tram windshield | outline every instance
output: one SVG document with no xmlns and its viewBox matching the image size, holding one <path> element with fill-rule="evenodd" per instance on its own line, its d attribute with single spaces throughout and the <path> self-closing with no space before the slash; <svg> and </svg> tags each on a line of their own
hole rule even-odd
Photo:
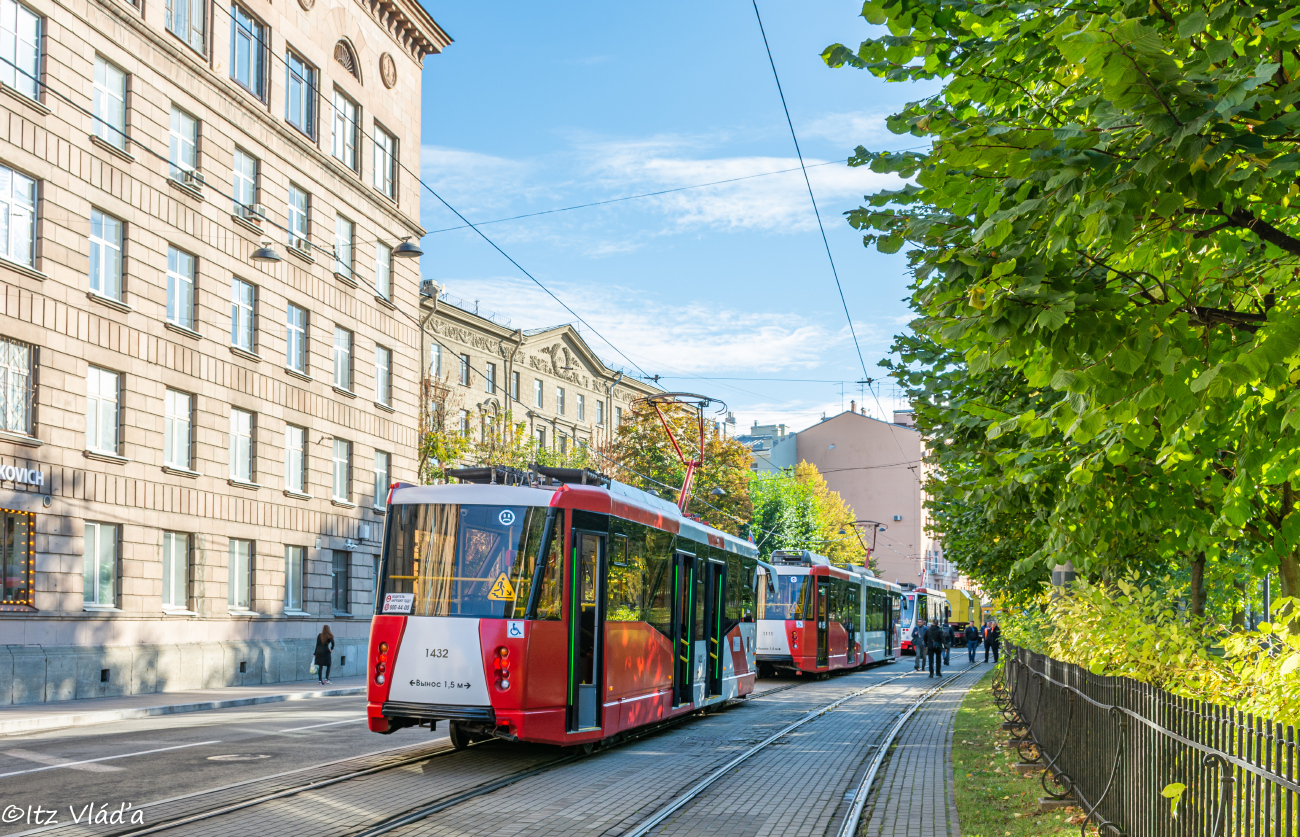
<svg viewBox="0 0 1300 837">
<path fill-rule="evenodd" d="M 804 595 L 805 582 L 810 576 L 780 574 L 775 577 L 775 590 L 768 593 L 762 611 L 759 615 L 759 619 L 775 620 L 804 619 L 805 608 Z"/>
<path fill-rule="evenodd" d="M 524 619 L 544 538 L 553 544 L 543 575 L 534 618 L 559 618 L 561 517 L 556 516 L 554 526 L 547 526 L 547 508 L 518 506 L 437 504 L 392 505 L 382 567 L 382 586 L 376 612 L 431 616 L 451 616 Z"/>
</svg>

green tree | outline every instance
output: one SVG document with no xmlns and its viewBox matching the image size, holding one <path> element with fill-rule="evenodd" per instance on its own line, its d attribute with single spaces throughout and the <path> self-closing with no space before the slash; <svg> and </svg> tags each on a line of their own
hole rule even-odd
<svg viewBox="0 0 1300 837">
<path fill-rule="evenodd" d="M 1045 457 L 1067 461 L 1056 507 L 1115 519 L 1116 543 L 1141 542 L 1141 555 L 1159 554 L 1177 540 L 1184 557 L 1221 556 L 1226 545 L 1254 559 L 1256 573 L 1276 567 L 1284 596 L 1300 595 L 1300 516 L 1295 509 L 1295 488 L 1300 478 L 1300 229 L 1289 207 L 1300 195 L 1300 91 L 1299 8 L 1283 2 L 967 2 L 963 0 L 868 0 L 861 14 L 887 31 L 852 50 L 837 44 L 823 54 L 830 66 L 855 65 L 889 81 L 939 81 L 941 91 L 889 118 L 890 129 L 928 141 L 928 153 L 857 152 L 852 163 L 904 176 L 908 186 L 874 196 L 848 219 L 885 253 L 909 247 L 917 332 L 962 357 L 972 375 L 1010 369 L 1034 390 L 1055 392 L 1059 399 L 999 418 L 988 433 L 1062 434 Z M 1039 560 L 1072 537 L 1058 518 Z M 1031 473 L 1039 457 L 1004 463 L 1012 478 Z M 1163 515 L 1163 528 L 1142 524 Z M 1138 541 L 1120 539 L 1128 525 Z"/>
<path fill-rule="evenodd" d="M 764 559 L 776 550 L 809 550 L 822 555 L 837 565 L 867 565 L 870 558 L 868 548 L 854 527 L 855 513 L 839 494 L 831 490 L 814 464 L 801 462 L 788 472 L 773 474 L 753 474 L 750 485 L 753 510 L 753 536 Z"/>
</svg>

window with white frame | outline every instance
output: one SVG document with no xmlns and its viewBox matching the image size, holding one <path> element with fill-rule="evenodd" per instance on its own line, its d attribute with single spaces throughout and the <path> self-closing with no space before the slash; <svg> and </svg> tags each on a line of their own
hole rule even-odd
<svg viewBox="0 0 1300 837">
<path fill-rule="evenodd" d="M 286 55 L 287 84 L 286 121 L 314 139 L 316 135 L 316 108 L 317 70 L 291 49 Z"/>
<path fill-rule="evenodd" d="M 122 282 L 123 224 L 121 220 L 96 209 L 92 209 L 90 220 L 90 290 L 97 295 L 120 301 L 122 297 Z"/>
<path fill-rule="evenodd" d="M 241 6 L 233 5 L 231 9 L 231 45 L 230 68 L 231 78 L 258 98 L 264 100 L 266 91 L 266 56 L 268 40 L 266 27 Z"/>
<path fill-rule="evenodd" d="M 539 379 L 534 379 L 534 403 L 535 407 L 540 408 L 544 407 L 543 382 Z"/>
<path fill-rule="evenodd" d="M 193 398 L 191 394 L 166 388 L 164 410 L 164 465 L 174 468 L 191 470 L 191 453 Z"/>
<path fill-rule="evenodd" d="M 585 396 L 581 393 L 575 395 L 576 420 L 580 421 L 585 421 Z"/>
<path fill-rule="evenodd" d="M 333 385 L 341 389 L 351 392 L 353 377 L 353 332 L 336 325 L 334 339 L 334 374 Z"/>
<path fill-rule="evenodd" d="M 97 55 L 95 59 L 93 91 L 93 134 L 116 148 L 124 150 L 126 146 L 126 102 L 127 76 L 120 68 Z"/>
<path fill-rule="evenodd" d="M 307 309 L 288 302 L 286 320 L 286 367 L 303 374 L 307 374 L 308 345 L 307 340 L 308 314 Z"/>
<path fill-rule="evenodd" d="M 119 373 L 92 366 L 87 369 L 86 448 L 94 452 L 116 455 L 118 450 L 120 378 Z"/>
<path fill-rule="evenodd" d="M 254 413 L 232 407 L 230 415 L 229 448 L 229 475 L 232 480 L 245 483 L 252 483 L 254 479 L 254 442 L 255 422 Z"/>
<path fill-rule="evenodd" d="M 442 369 L 442 346 L 436 342 L 431 344 L 430 349 L 429 371 L 435 377 L 441 377 Z"/>
<path fill-rule="evenodd" d="M 236 147 L 234 154 L 232 169 L 232 190 L 235 215 L 246 220 L 257 222 L 260 218 L 255 209 L 258 200 L 260 173 L 260 159 Z"/>
<path fill-rule="evenodd" d="M 387 197 L 396 199 L 397 151 L 397 138 L 376 124 L 374 128 L 374 187 Z"/>
<path fill-rule="evenodd" d="M 389 453 L 381 451 L 375 451 L 374 455 L 373 478 L 373 508 L 384 508 L 387 497 L 387 491 L 390 483 L 391 457 Z"/>
<path fill-rule="evenodd" d="M 0 62 L 0 83 L 33 100 L 40 100 L 42 18 L 35 12 L 14 0 L 0 0 L 0 55 L 5 59 Z"/>
<path fill-rule="evenodd" d="M 558 414 L 563 415 L 565 414 L 565 391 L 563 387 L 556 386 L 556 407 Z"/>
<path fill-rule="evenodd" d="M 334 272 L 348 279 L 353 281 L 355 226 L 353 222 L 339 214 L 336 219 L 334 250 Z"/>
<path fill-rule="evenodd" d="M 196 271 L 196 260 L 193 255 L 170 245 L 168 251 L 167 278 L 167 302 L 166 315 L 167 321 L 184 328 L 194 330 L 194 291 Z"/>
<path fill-rule="evenodd" d="M 458 411 L 458 429 L 461 435 L 466 438 L 471 437 L 469 411 L 462 409 Z"/>
<path fill-rule="evenodd" d="M 198 120 L 188 113 L 173 105 L 170 114 L 169 149 L 170 177 L 185 183 L 197 169 L 197 158 Z"/>
<path fill-rule="evenodd" d="M 233 539 L 229 540 L 228 562 L 228 608 L 232 610 L 250 610 L 252 601 L 252 565 L 254 557 L 254 546 L 252 540 Z"/>
<path fill-rule="evenodd" d="M 30 267 L 34 266 L 36 180 L 0 164 L 0 257 Z"/>
<path fill-rule="evenodd" d="M 287 211 L 287 242 L 289 246 L 303 252 L 310 252 L 310 208 L 311 202 L 310 193 L 290 182 L 288 190 Z"/>
<path fill-rule="evenodd" d="M 464 386 L 469 386 L 470 382 L 470 359 L 468 354 L 463 353 L 459 355 L 459 383 Z"/>
<path fill-rule="evenodd" d="M 350 553 L 343 550 L 332 550 L 331 560 L 332 582 L 332 608 L 335 613 L 346 614 L 350 612 L 349 596 L 350 588 Z"/>
<path fill-rule="evenodd" d="M 596 413 L 595 415 L 596 419 L 595 423 L 598 425 L 604 425 L 604 401 L 599 399 L 595 403 Z"/>
<path fill-rule="evenodd" d="M 516 371 L 511 373 L 510 394 L 513 403 L 519 403 L 520 395 L 520 373 Z"/>
<path fill-rule="evenodd" d="M 0 429 L 7 432 L 28 435 L 33 435 L 34 375 L 37 348 L 34 346 L 0 336 Z"/>
<path fill-rule="evenodd" d="M 336 88 L 334 94 L 333 144 L 332 149 L 333 156 L 354 171 L 358 170 L 357 138 L 358 140 L 359 110 L 357 104 Z"/>
<path fill-rule="evenodd" d="M 189 534 L 168 531 L 163 533 L 162 560 L 163 564 L 162 593 L 162 604 L 165 609 L 186 609 L 188 605 L 189 553 Z"/>
<path fill-rule="evenodd" d="M 484 369 L 485 391 L 489 394 L 496 394 L 496 385 L 497 367 L 495 363 L 491 362 L 487 362 Z"/>
<path fill-rule="evenodd" d="M 119 526 L 114 524 L 87 521 L 84 526 L 83 600 L 85 604 L 111 607 L 116 605 L 117 592 L 119 538 Z"/>
<path fill-rule="evenodd" d="M 622 420 L 622 408 L 616 406 L 614 409 L 614 424 L 616 428 L 621 426 Z"/>
<path fill-rule="evenodd" d="M 206 54 L 206 0 L 165 0 L 165 27 L 199 54 Z"/>
<path fill-rule="evenodd" d="M 392 292 L 392 249 L 380 241 L 376 246 L 375 275 L 375 290 L 378 295 L 387 300 L 391 300 Z"/>
<path fill-rule="evenodd" d="M 538 445 L 541 449 L 546 449 L 546 432 L 545 428 L 537 428 L 536 430 Z"/>
<path fill-rule="evenodd" d="M 350 502 L 351 466 L 352 446 L 351 442 L 336 438 L 333 442 L 332 459 L 332 476 L 331 495 L 333 499 L 342 502 Z"/>
<path fill-rule="evenodd" d="M 286 425 L 285 438 L 285 488 L 290 491 L 306 495 L 306 465 L 307 457 L 306 453 L 307 433 L 305 428 L 293 425 Z"/>
<path fill-rule="evenodd" d="M 375 399 L 377 403 L 387 406 L 391 406 L 392 397 L 391 390 L 391 376 L 392 354 L 391 350 L 385 347 L 376 345 L 375 350 Z"/>
<path fill-rule="evenodd" d="M 253 353 L 256 349 L 256 333 L 255 324 L 256 302 L 256 286 L 238 278 L 232 278 L 231 315 L 231 345 Z"/>
<path fill-rule="evenodd" d="M 563 434 L 557 434 L 559 445 L 561 455 L 567 454 L 567 449 L 568 437 Z"/>
<path fill-rule="evenodd" d="M 303 588 L 305 553 L 305 548 L 300 546 L 285 546 L 285 598 L 284 605 L 286 611 L 301 611 L 303 606 Z"/>
</svg>

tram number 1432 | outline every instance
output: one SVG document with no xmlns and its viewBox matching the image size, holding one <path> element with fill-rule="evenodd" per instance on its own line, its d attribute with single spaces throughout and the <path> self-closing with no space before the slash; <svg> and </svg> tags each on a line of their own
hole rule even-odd
<svg viewBox="0 0 1300 837">
<path fill-rule="evenodd" d="M 447 658 L 449 655 L 449 650 L 445 648 L 439 648 L 431 649 L 425 648 L 426 658 Z"/>
</svg>

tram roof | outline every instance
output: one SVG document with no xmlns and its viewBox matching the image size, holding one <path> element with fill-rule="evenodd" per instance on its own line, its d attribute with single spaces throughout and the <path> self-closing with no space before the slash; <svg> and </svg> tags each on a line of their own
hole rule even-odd
<svg viewBox="0 0 1300 837">
<path fill-rule="evenodd" d="M 614 515 L 678 534 L 697 542 L 749 557 L 756 557 L 758 553 L 754 545 L 706 524 L 683 516 L 675 504 L 640 489 L 612 480 L 608 488 L 591 485 L 566 484 L 555 487 L 540 487 L 470 484 L 456 484 L 395 487 L 391 493 L 392 504 L 445 504 L 535 506 L 558 506 Z"/>
</svg>

